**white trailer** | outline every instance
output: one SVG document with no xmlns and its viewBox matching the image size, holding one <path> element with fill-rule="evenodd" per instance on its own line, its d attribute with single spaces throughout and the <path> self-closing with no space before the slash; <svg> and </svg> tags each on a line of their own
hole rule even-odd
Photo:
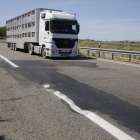
<svg viewBox="0 0 140 140">
<path fill-rule="evenodd" d="M 24 49 L 28 50 L 30 54 L 36 53 L 41 55 L 45 58 L 47 57 L 45 56 L 52 57 L 72 57 L 77 56 L 77 45 L 78 41 L 79 25 L 76 19 L 76 15 L 68 14 L 60 10 L 56 10 L 41 8 L 37 8 L 24 14 L 7 21 L 6 22 L 7 33 L 7 37 L 8 47 L 12 48 L 11 49 L 11 50 Z"/>
</svg>

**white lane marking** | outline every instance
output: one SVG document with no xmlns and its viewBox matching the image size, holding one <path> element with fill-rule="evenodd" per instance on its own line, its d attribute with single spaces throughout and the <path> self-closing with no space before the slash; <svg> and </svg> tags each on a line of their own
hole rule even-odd
<svg viewBox="0 0 140 140">
<path fill-rule="evenodd" d="M 140 67 L 140 65 L 133 64 L 127 63 L 119 62 L 112 60 L 107 60 L 99 58 L 97 60 L 109 62 L 114 63 L 125 65 L 133 66 L 138 67 Z"/>
<path fill-rule="evenodd" d="M 49 88 L 51 86 L 49 85 L 43 85 L 44 88 Z"/>
<path fill-rule="evenodd" d="M 6 61 L 11 65 L 14 67 L 20 67 L 18 66 L 3 56 L 1 54 L 0 57 Z"/>
<path fill-rule="evenodd" d="M 45 91 L 49 91 L 51 92 L 55 95 L 61 99 L 62 99 L 68 103 L 72 109 L 79 113 L 80 114 L 82 114 L 98 125 L 104 129 L 115 137 L 120 140 L 136 140 L 122 131 L 120 130 L 116 127 L 106 121 L 100 117 L 96 115 L 96 114 L 90 111 L 83 110 L 77 106 L 76 106 L 74 102 L 65 95 L 61 93 L 58 91 L 53 90 L 49 89 L 50 87 L 50 85 L 43 85 L 43 87 L 47 90 Z"/>
</svg>

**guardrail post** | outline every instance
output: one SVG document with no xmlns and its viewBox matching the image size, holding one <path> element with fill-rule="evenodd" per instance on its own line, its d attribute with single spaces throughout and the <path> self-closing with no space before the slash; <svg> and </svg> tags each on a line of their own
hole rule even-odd
<svg viewBox="0 0 140 140">
<path fill-rule="evenodd" d="M 87 56 L 89 56 L 89 50 L 87 50 Z"/>
<path fill-rule="evenodd" d="M 98 57 L 100 58 L 100 50 L 98 53 Z"/>
<path fill-rule="evenodd" d="M 79 48 L 78 50 L 78 55 L 79 53 Z"/>
<path fill-rule="evenodd" d="M 131 55 L 129 55 L 129 63 L 131 60 Z"/>
<path fill-rule="evenodd" d="M 114 58 L 114 53 L 112 53 L 112 61 Z"/>
</svg>

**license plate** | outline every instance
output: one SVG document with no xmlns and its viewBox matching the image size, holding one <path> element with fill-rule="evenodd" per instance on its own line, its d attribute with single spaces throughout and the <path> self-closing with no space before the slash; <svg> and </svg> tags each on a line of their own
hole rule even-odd
<svg viewBox="0 0 140 140">
<path fill-rule="evenodd" d="M 71 52 L 68 50 L 61 50 L 61 52 Z"/>
<path fill-rule="evenodd" d="M 63 53 L 65 54 L 61 54 L 61 56 L 69 56 L 71 54 Z"/>
</svg>

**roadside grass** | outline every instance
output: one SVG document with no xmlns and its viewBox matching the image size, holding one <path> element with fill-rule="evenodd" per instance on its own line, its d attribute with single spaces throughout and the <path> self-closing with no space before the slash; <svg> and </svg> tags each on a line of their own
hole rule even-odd
<svg viewBox="0 0 140 140">
<path fill-rule="evenodd" d="M 101 48 L 110 49 L 124 50 L 133 51 L 140 51 L 140 43 L 136 42 L 103 42 L 99 41 L 85 40 L 79 40 L 78 45 L 80 47 L 87 47 L 98 48 L 99 46 L 99 44 L 101 44 Z"/>
<path fill-rule="evenodd" d="M 78 45 L 80 47 L 87 47 L 98 48 L 99 46 L 99 44 L 101 44 L 101 48 L 110 49 L 124 50 L 133 51 L 140 51 L 140 42 L 104 42 L 100 41 L 86 40 L 79 40 Z M 114 60 L 126 62 L 129 62 L 129 55 L 121 54 L 115 54 L 114 56 Z M 100 58 L 109 59 L 111 60 L 112 58 L 112 54 L 101 52 L 100 54 Z M 136 56 L 134 54 L 131 58 L 131 63 L 133 63 L 140 64 L 140 56 Z M 98 52 L 96 51 L 90 51 L 89 54 L 90 57 L 94 57 L 98 58 Z M 87 51 L 85 50 L 80 50 L 79 52 L 83 55 L 87 56 Z"/>
</svg>

